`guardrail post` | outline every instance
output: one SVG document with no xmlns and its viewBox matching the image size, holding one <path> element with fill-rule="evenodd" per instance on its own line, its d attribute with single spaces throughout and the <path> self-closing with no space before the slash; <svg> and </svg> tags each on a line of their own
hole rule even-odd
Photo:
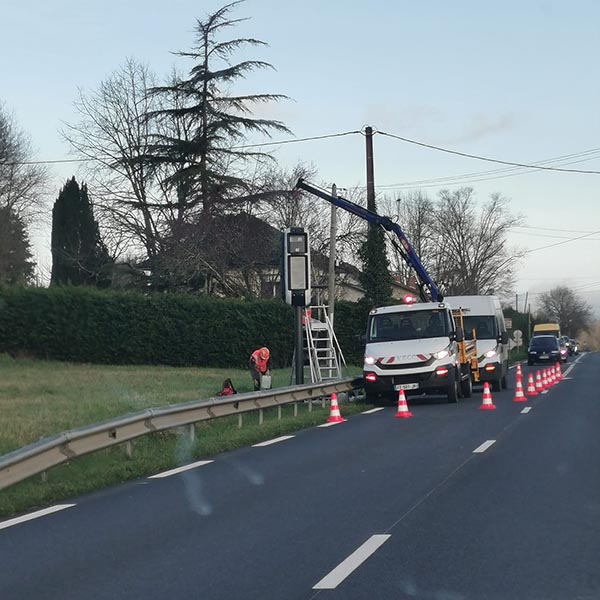
<svg viewBox="0 0 600 600">
<path fill-rule="evenodd" d="M 311 413 L 313 408 L 312 403 L 313 402 L 312 399 L 309 399 L 308 402 L 308 412 Z"/>
<path fill-rule="evenodd" d="M 241 429 L 243 424 L 243 420 L 242 413 L 239 413 L 238 416 L 238 429 Z"/>
<path fill-rule="evenodd" d="M 298 416 L 298 404 L 299 403 L 295 402 L 293 404 L 293 416 L 296 417 Z"/>
<path fill-rule="evenodd" d="M 41 475 L 41 481 L 44 483 L 46 483 L 48 479 L 47 471 L 43 471 L 40 475 Z"/>
<path fill-rule="evenodd" d="M 282 418 L 282 407 L 280 404 L 278 407 L 278 420 L 281 420 Z"/>
<path fill-rule="evenodd" d="M 133 446 L 131 441 L 126 441 L 125 444 L 125 453 L 128 459 L 131 459 L 132 457 L 133 450 Z"/>
<path fill-rule="evenodd" d="M 262 408 L 260 408 L 259 411 L 259 425 L 262 425 L 264 420 L 264 412 Z"/>
<path fill-rule="evenodd" d="M 195 424 L 191 423 L 190 425 L 189 423 L 188 429 L 189 441 L 194 444 L 196 436 Z"/>
</svg>

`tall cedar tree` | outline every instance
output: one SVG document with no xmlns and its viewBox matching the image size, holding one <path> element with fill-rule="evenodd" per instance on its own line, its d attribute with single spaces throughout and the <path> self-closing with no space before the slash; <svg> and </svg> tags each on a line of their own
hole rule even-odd
<svg viewBox="0 0 600 600">
<path fill-rule="evenodd" d="M 230 11 L 244 0 L 240 0 L 226 5 L 202 20 L 197 20 L 195 45 L 190 52 L 177 52 L 178 56 L 191 59 L 195 62 L 186 80 L 174 75 L 169 85 L 153 88 L 152 92 L 160 96 L 163 108 L 151 112 L 147 117 L 163 125 L 162 132 L 155 135 L 148 159 L 158 168 L 171 171 L 164 183 L 176 192 L 178 201 L 177 222 L 172 224 L 173 229 L 182 224 L 185 218 L 201 216 L 204 220 L 227 209 L 262 199 L 266 195 L 254 191 L 242 171 L 249 159 L 260 159 L 269 157 L 262 152 L 239 148 L 249 135 L 257 133 L 269 136 L 273 132 L 290 132 L 281 121 L 253 118 L 252 107 L 288 97 L 278 94 L 254 94 L 230 95 L 231 85 L 257 70 L 274 68 L 269 63 L 253 59 L 232 64 L 232 54 L 248 46 L 267 46 L 265 42 L 250 37 L 219 41 L 221 32 L 247 19 L 233 19 L 229 17 Z"/>
<path fill-rule="evenodd" d="M 107 270 L 110 260 L 108 253 L 101 239 L 97 222 L 96 223 L 85 183 L 80 187 L 73 176 L 62 189 L 54 205 L 52 213 L 52 234 L 51 245 L 53 261 L 51 283 L 55 285 L 93 285 L 105 287 L 111 284 Z"/>
<path fill-rule="evenodd" d="M 26 284 L 31 282 L 34 274 L 34 269 L 28 236 L 22 219 L 8 207 L 0 205 L 0 283 L 9 284 Z"/>
<path fill-rule="evenodd" d="M 364 301 L 371 308 L 384 305 L 390 302 L 392 295 L 392 286 L 393 280 L 389 270 L 389 262 L 386 251 L 386 246 L 383 229 L 370 224 L 368 228 L 367 238 L 359 250 L 359 257 L 362 262 L 362 271 L 360 277 L 360 282 L 365 292 Z"/>
</svg>

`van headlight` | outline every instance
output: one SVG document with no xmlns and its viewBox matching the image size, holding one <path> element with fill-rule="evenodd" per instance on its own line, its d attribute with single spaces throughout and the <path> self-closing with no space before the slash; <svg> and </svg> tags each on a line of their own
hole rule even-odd
<svg viewBox="0 0 600 600">
<path fill-rule="evenodd" d="M 486 358 L 491 358 L 497 355 L 496 350 L 490 350 L 486 352 L 485 355 Z"/>
<path fill-rule="evenodd" d="M 436 352 L 432 354 L 433 357 L 438 360 L 443 359 L 449 356 L 449 352 L 448 349 L 443 349 L 443 350 Z"/>
</svg>

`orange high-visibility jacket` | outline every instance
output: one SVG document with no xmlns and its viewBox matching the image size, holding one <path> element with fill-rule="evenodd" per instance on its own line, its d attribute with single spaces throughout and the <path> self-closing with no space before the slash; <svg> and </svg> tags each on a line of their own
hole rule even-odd
<svg viewBox="0 0 600 600">
<path fill-rule="evenodd" d="M 254 364 L 258 372 L 262 374 L 266 373 L 268 370 L 268 366 L 269 358 L 263 359 L 260 355 L 260 349 L 258 349 L 252 353 L 250 359 L 250 365 Z"/>
</svg>

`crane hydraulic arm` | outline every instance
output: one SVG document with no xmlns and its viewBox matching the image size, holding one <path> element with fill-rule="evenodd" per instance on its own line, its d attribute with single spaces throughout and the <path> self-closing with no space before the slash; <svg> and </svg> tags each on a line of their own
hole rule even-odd
<svg viewBox="0 0 600 600">
<path fill-rule="evenodd" d="M 325 200 L 336 206 L 388 231 L 393 232 L 399 240 L 399 244 L 393 239 L 394 245 L 406 263 L 414 270 L 419 282 L 419 294 L 422 301 L 442 302 L 443 296 L 434 282 L 427 272 L 399 225 L 388 217 L 382 216 L 342 197 L 331 195 L 307 183 L 303 179 L 299 179 L 296 187 Z"/>
</svg>

